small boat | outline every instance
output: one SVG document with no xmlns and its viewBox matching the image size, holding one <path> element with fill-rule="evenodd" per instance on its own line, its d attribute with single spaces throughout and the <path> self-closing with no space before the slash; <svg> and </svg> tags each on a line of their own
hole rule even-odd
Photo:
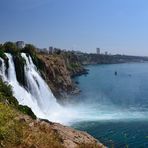
<svg viewBox="0 0 148 148">
<path fill-rule="evenodd" d="M 116 70 L 114 74 L 117 75 L 117 71 Z"/>
</svg>

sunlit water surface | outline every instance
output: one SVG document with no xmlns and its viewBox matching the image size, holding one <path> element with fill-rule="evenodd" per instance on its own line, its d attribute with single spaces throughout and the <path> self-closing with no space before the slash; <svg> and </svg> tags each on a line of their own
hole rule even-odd
<svg viewBox="0 0 148 148">
<path fill-rule="evenodd" d="M 103 65 L 89 66 L 86 68 L 90 69 L 88 76 L 81 76 L 74 79 L 77 81 L 82 92 L 78 95 L 73 98 L 75 104 L 77 104 L 75 108 L 79 111 L 79 117 L 73 122 L 72 126 L 78 129 L 86 131 L 91 134 L 102 142 L 109 147 L 127 147 L 135 148 L 144 147 L 148 147 L 148 63 L 132 63 L 128 64 L 119 64 Z M 117 75 L 115 75 L 115 71 L 117 71 Z"/>
</svg>

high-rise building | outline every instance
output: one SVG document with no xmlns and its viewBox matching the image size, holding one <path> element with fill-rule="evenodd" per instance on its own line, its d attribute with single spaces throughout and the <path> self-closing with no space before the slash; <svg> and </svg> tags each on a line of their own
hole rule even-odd
<svg viewBox="0 0 148 148">
<path fill-rule="evenodd" d="M 108 55 L 108 53 L 109 52 L 105 51 L 105 55 Z"/>
<path fill-rule="evenodd" d="M 49 53 L 53 53 L 53 49 L 54 49 L 51 45 L 49 48 Z"/>
<path fill-rule="evenodd" d="M 100 48 L 96 48 L 96 53 L 99 54 L 100 54 Z"/>
</svg>

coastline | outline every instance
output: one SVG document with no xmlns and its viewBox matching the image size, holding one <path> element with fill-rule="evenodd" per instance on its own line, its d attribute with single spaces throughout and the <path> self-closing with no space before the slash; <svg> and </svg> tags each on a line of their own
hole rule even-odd
<svg viewBox="0 0 148 148">
<path fill-rule="evenodd" d="M 22 51 L 31 56 L 33 62 L 36 66 L 42 77 L 47 83 L 49 87 L 53 93 L 56 97 L 56 98 L 59 103 L 63 103 L 70 99 L 66 96 L 71 95 L 75 95 L 81 92 L 77 84 L 79 82 L 74 82 L 71 78 L 75 77 L 88 74 L 88 70 L 86 69 L 85 69 L 84 65 L 88 65 L 92 64 L 95 65 L 100 63 L 95 63 L 91 61 L 90 60 L 87 64 L 80 60 L 80 57 L 74 54 L 70 53 L 65 53 L 48 55 L 41 53 L 36 53 L 36 51 L 32 50 L 31 51 L 27 49 L 27 51 L 22 50 L 17 52 L 18 53 L 12 53 L 15 51 L 10 51 L 13 56 L 13 60 L 16 61 L 15 66 L 16 73 L 17 79 L 20 84 L 25 87 L 24 71 L 23 70 L 25 65 L 20 55 Z M 46 123 L 46 120 L 42 119 L 43 120 L 30 120 L 32 123 L 27 122 L 28 118 L 27 116 L 27 121 L 24 116 L 22 120 L 22 118 L 18 120 L 17 121 L 19 125 L 20 120 L 24 122 L 25 126 L 29 126 L 33 127 L 33 130 L 28 134 L 33 134 L 34 132 L 34 125 L 37 125 L 37 126 L 40 130 L 40 123 L 41 125 L 41 129 L 43 128 L 40 132 L 44 132 L 44 127 L 45 126 L 49 127 L 51 129 L 50 125 L 54 125 L 58 128 L 51 130 L 51 133 L 55 131 L 58 136 L 60 135 L 62 137 L 59 139 L 63 139 L 67 136 L 68 141 L 71 140 L 70 143 L 77 143 L 79 147 L 80 145 L 83 146 L 90 144 L 94 146 L 98 143 L 98 141 L 92 137 L 88 138 L 86 138 L 90 136 L 85 133 L 83 134 L 80 132 L 67 127 L 63 126 L 60 124 L 50 122 Z M 24 113 L 30 116 L 30 115 L 34 116 L 30 108 L 20 106 L 20 110 Z M 9 106 L 11 106 L 9 100 L 4 100 L 5 96 L 1 99 L 5 102 L 1 105 L 5 107 L 5 103 Z M 111 62 L 110 61 L 106 62 L 106 58 L 105 61 L 101 61 L 100 65 L 101 64 L 115 64 Z M 67 132 L 64 136 L 59 133 L 60 131 L 65 132 L 63 131 L 67 130 Z M 2 57 L 5 61 L 7 65 L 8 60 L 4 54 L 2 55 L 5 57 Z M 19 114 L 17 110 L 19 108 L 15 108 L 15 113 Z M 62 145 L 63 141 L 58 141 L 58 144 Z M 100 144 L 96 146 L 104 147 L 103 145 L 99 143 Z M 45 130 L 45 136 L 48 135 Z M 76 135 L 74 134 L 71 135 L 71 133 L 76 133 Z M 75 142 L 75 136 L 77 140 Z M 68 137 L 72 137 L 69 140 Z M 98 57 L 99 55 L 94 55 Z M 44 126 L 42 128 L 42 123 Z M 20 73 L 17 71 L 21 71 Z M 13 119 L 17 118 L 17 116 Z M 95 60 L 97 59 L 92 59 Z M 5 117 L 5 112 L 4 115 Z M 20 115 L 23 116 L 25 115 Z M 13 127 L 16 128 L 18 127 Z"/>
</svg>

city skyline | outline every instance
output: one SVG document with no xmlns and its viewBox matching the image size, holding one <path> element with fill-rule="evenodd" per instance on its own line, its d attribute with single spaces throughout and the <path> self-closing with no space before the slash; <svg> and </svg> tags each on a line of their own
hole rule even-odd
<svg viewBox="0 0 148 148">
<path fill-rule="evenodd" d="M 79 50 L 83 52 L 91 52 L 95 53 L 97 48 L 104 49 L 110 53 L 115 54 L 120 54 L 137 55 L 148 56 L 148 44 L 147 40 L 148 36 L 148 8 L 147 10 L 148 1 L 144 0 L 109 0 L 111 1 L 103 0 L 59 0 L 46 0 L 42 1 L 38 0 L 15 0 L 11 1 L 7 0 L 0 0 L 1 3 L 0 8 L 1 25 L 0 30 L 0 42 L 22 40 L 26 42 L 32 43 L 38 47 L 42 48 L 51 46 L 63 49 Z"/>
</svg>

